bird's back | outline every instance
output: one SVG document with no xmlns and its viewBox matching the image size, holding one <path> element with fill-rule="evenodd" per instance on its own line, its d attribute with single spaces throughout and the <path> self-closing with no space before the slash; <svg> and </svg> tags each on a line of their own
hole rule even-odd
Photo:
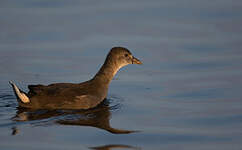
<svg viewBox="0 0 242 150">
<path fill-rule="evenodd" d="M 103 97 L 98 94 L 92 93 L 92 83 L 91 81 L 87 81 L 80 84 L 68 83 L 59 83 L 47 85 L 48 86 L 42 85 L 29 85 L 28 87 L 29 89 L 28 96 L 31 100 L 31 104 L 30 102 L 27 107 L 35 108 L 62 109 L 76 109 L 78 108 L 83 109 L 87 109 L 92 107 L 96 105 L 101 102 Z M 26 108 L 26 104 L 24 104 L 25 106 Z"/>
</svg>

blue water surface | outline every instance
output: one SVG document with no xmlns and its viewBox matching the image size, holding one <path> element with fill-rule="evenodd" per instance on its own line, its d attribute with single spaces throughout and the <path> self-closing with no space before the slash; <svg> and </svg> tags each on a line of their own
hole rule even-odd
<svg viewBox="0 0 242 150">
<path fill-rule="evenodd" d="M 101 1 L 57 0 L 19 0 L 4 1 L 0 3 L 0 127 L 0 149 L 24 149 L 28 150 L 35 149 L 136 149 L 153 150 L 170 149 L 181 149 L 238 150 L 242 148 L 242 35 L 242 1 L 235 1 L 221 0 L 217 1 L 197 0 L 165 0 L 161 1 L 151 0 L 114 1 L 108 0 Z M 102 64 L 108 51 L 115 46 L 127 47 L 138 58 L 144 62 L 142 66 L 130 65 L 120 70 L 110 85 L 107 102 L 99 108 L 87 112 L 51 111 L 46 110 L 34 111 L 20 110 L 13 92 L 8 83 L 9 79 L 13 81 L 22 89 L 27 91 L 27 84 L 47 84 L 59 82 L 67 82 L 78 83 L 89 79 L 93 77 Z M 137 131 L 128 134 L 125 131 Z"/>
</svg>

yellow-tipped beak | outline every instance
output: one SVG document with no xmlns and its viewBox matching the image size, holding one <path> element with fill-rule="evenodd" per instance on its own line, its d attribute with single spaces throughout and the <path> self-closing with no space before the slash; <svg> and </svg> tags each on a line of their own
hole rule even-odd
<svg viewBox="0 0 242 150">
<path fill-rule="evenodd" d="M 132 64 L 142 64 L 142 62 L 138 59 L 134 57 L 132 59 Z"/>
</svg>

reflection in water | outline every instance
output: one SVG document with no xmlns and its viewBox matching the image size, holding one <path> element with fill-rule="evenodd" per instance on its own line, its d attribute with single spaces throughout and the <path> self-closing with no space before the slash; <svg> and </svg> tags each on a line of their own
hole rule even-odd
<svg viewBox="0 0 242 150">
<path fill-rule="evenodd" d="M 140 150 L 140 148 L 127 145 L 122 145 L 118 144 L 116 145 L 108 145 L 93 147 L 89 147 L 90 149 L 97 150 L 108 150 L 117 149 L 115 148 L 120 149 L 127 149 Z"/>
<path fill-rule="evenodd" d="M 118 109 L 119 107 L 118 105 L 110 106 L 107 100 L 104 101 L 104 102 L 97 107 L 93 109 L 87 110 L 35 110 L 19 108 L 16 115 L 13 119 L 15 121 L 20 122 L 27 121 L 31 121 L 30 123 L 34 125 L 41 126 L 47 125 L 50 124 L 71 125 L 78 126 L 89 126 L 94 127 L 105 130 L 111 133 L 116 134 L 126 134 L 131 133 L 137 131 L 123 130 L 114 128 L 110 126 L 111 110 Z M 13 132 L 12 130 L 13 135 L 17 134 L 19 132 L 17 128 L 13 126 Z"/>
<path fill-rule="evenodd" d="M 19 131 L 16 127 L 12 127 L 12 135 L 15 135 L 19 133 Z"/>
</svg>

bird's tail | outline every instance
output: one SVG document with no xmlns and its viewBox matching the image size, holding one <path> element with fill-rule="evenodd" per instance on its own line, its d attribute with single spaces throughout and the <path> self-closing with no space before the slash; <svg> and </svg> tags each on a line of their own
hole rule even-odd
<svg viewBox="0 0 242 150">
<path fill-rule="evenodd" d="M 9 83 L 12 87 L 15 94 L 17 98 L 18 99 L 23 103 L 29 103 L 30 101 L 26 94 L 22 91 L 11 81 L 9 81 Z"/>
</svg>

